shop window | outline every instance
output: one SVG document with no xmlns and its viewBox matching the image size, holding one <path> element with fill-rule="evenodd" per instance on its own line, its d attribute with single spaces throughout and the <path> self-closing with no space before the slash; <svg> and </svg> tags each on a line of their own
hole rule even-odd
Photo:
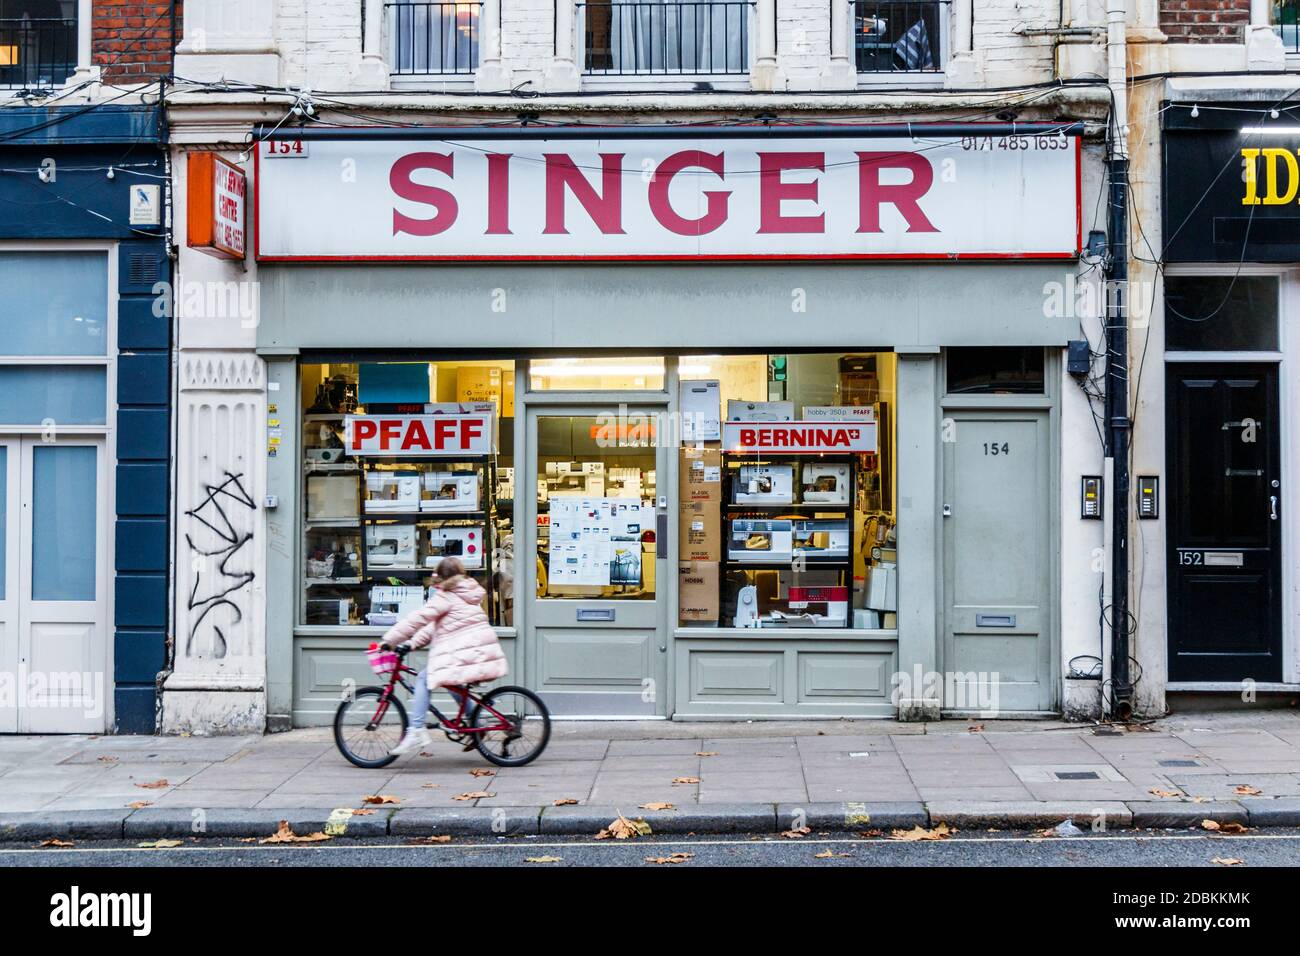
<svg viewBox="0 0 1300 956">
<path fill-rule="evenodd" d="M 661 391 L 664 387 L 664 361 L 662 357 L 602 357 L 587 358 L 541 358 L 532 360 L 529 365 L 529 388 L 535 391 L 571 391 L 624 390 Z"/>
<path fill-rule="evenodd" d="M 897 600 L 896 471 L 894 448 L 896 359 L 890 352 L 684 356 L 680 359 L 682 427 L 679 473 L 679 620 L 682 626 L 801 629 L 812 635 L 825 628 L 879 629 L 896 627 Z"/>
<path fill-rule="evenodd" d="M 1272 351 L 1278 348 L 1279 281 L 1276 276 L 1168 276 L 1164 278 L 1166 350 L 1247 350 Z"/>
<path fill-rule="evenodd" d="M 436 361 L 345 364 L 306 364 L 302 365 L 304 554 L 301 624 L 319 626 L 387 626 L 425 600 L 441 558 L 454 555 L 486 590 L 485 602 L 494 625 L 513 625 L 514 529 L 514 363 L 510 361 Z"/>
<path fill-rule="evenodd" d="M 947 393 L 952 394 L 980 393 L 985 394 L 1042 394 L 1044 390 L 1044 350 L 1039 347 L 956 347 L 947 350 Z"/>
</svg>

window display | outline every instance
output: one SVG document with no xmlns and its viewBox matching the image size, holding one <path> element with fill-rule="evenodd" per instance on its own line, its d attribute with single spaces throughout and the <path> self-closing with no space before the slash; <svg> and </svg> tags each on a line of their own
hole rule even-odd
<svg viewBox="0 0 1300 956">
<path fill-rule="evenodd" d="M 439 560 L 454 555 L 487 591 L 487 608 L 494 625 L 513 624 L 513 464 L 514 367 L 512 362 L 433 362 L 421 363 L 303 364 L 302 371 L 304 474 L 304 592 L 301 617 L 303 625 L 388 626 L 424 600 Z"/>
<path fill-rule="evenodd" d="M 881 353 L 682 357 L 680 366 L 683 412 L 692 416 L 682 427 L 679 533 L 679 623 L 683 626 L 881 629 L 896 627 L 896 549 L 892 415 L 895 385 L 894 354 Z M 703 439 L 711 413 L 722 419 L 716 440 Z M 720 407 L 703 407 L 711 395 Z"/>
</svg>

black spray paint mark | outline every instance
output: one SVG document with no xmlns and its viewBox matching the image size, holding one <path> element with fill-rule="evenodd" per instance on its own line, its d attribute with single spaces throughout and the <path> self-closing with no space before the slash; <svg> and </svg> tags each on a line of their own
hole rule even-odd
<svg viewBox="0 0 1300 956">
<path fill-rule="evenodd" d="M 214 608 L 225 605 L 234 610 L 234 624 L 242 620 L 242 609 L 227 596 L 253 581 L 256 575 L 251 571 L 230 571 L 227 565 L 253 537 L 252 531 L 242 534 L 237 532 L 226 510 L 233 503 L 252 511 L 256 509 L 255 503 L 240 481 L 241 476 L 225 472 L 225 480 L 219 485 L 204 485 L 206 496 L 200 504 L 186 514 L 213 532 L 223 544 L 214 550 L 201 549 L 187 532 L 186 539 L 192 552 L 207 557 L 222 556 L 217 566 L 219 580 L 212 593 L 199 597 L 202 574 L 196 569 L 188 604 L 189 610 L 203 609 L 191 628 L 185 651 L 187 657 L 191 655 L 195 636 L 201 623 Z M 213 624 L 215 636 L 214 656 L 219 659 L 225 656 L 227 649 L 226 637 L 220 627 Z"/>
</svg>

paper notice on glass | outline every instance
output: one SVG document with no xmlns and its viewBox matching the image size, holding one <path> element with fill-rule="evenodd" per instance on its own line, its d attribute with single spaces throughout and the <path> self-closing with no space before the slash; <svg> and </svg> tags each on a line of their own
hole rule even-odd
<svg viewBox="0 0 1300 956">
<path fill-rule="evenodd" d="M 608 586 L 614 583 L 627 583 L 632 574 L 627 557 L 619 558 L 619 554 L 636 553 L 639 562 L 639 543 L 648 521 L 653 522 L 653 510 L 647 512 L 642 501 L 634 499 L 571 495 L 550 497 L 550 549 L 548 573 L 551 584 L 573 586 Z M 616 564 L 623 565 L 614 581 L 611 568 Z"/>
</svg>

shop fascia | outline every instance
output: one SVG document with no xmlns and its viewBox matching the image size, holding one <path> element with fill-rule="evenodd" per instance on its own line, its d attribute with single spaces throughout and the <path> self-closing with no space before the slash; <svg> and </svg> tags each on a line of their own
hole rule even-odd
<svg viewBox="0 0 1300 956">
<path fill-rule="evenodd" d="M 644 139 L 610 133 L 581 140 L 534 138 L 475 140 L 473 134 L 430 129 L 421 137 L 312 137 L 297 141 L 267 139 L 257 151 L 257 254 L 262 261 L 627 258 L 1073 257 L 1078 253 L 1079 156 L 1077 136 L 927 136 L 919 125 L 915 137 L 840 136 Z"/>
</svg>

